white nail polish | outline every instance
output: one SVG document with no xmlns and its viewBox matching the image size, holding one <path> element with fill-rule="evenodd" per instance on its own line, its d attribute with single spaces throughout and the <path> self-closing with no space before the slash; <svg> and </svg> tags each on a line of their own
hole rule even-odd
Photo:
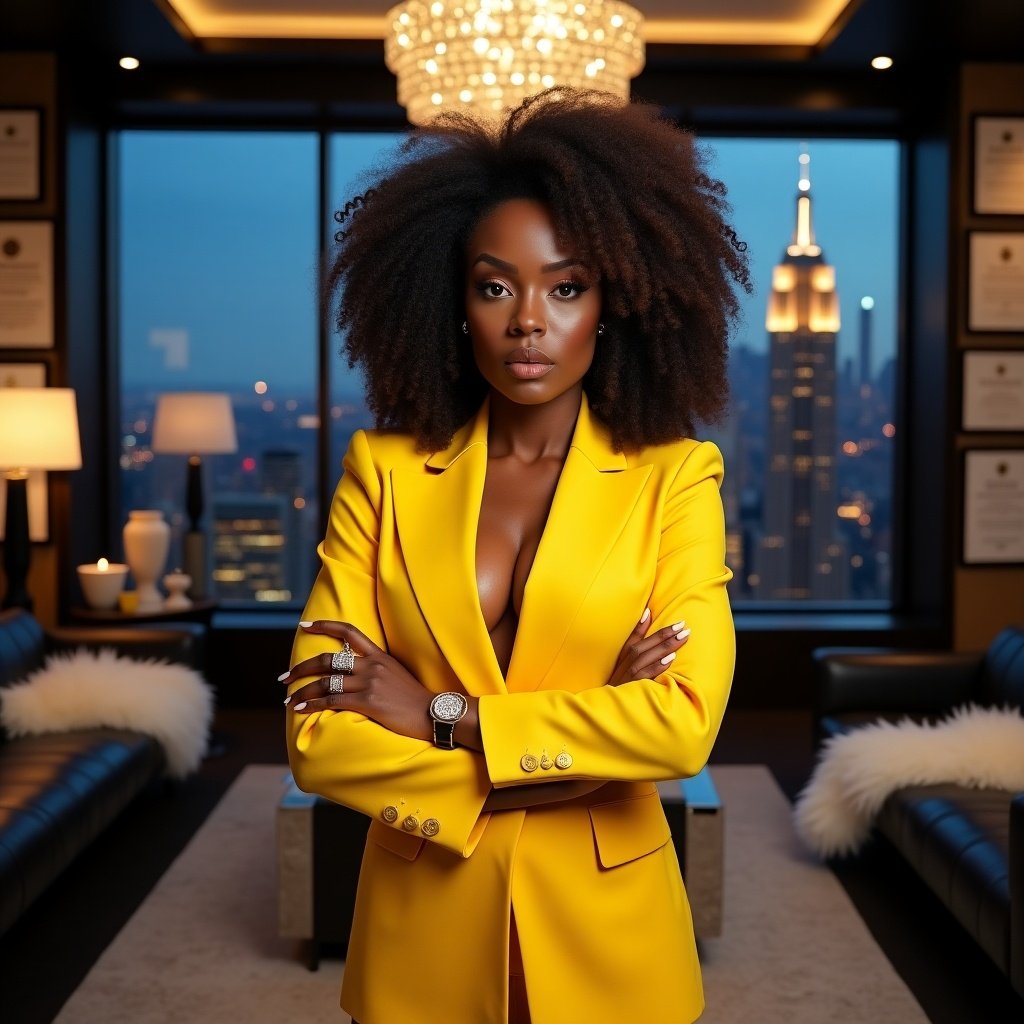
<svg viewBox="0 0 1024 1024">
<path fill-rule="evenodd" d="M 282 682 L 290 676 L 290 671 L 287 671 L 278 676 L 278 682 Z"/>
<path fill-rule="evenodd" d="M 682 640 L 689 636 L 691 632 L 691 630 L 687 628 L 682 630 L 676 634 L 676 640 Z"/>
<path fill-rule="evenodd" d="M 670 663 L 674 660 L 676 656 L 675 652 L 672 652 L 661 659 L 661 664 L 666 665 Z"/>
<path fill-rule="evenodd" d="M 287 705 L 290 701 L 292 696 L 288 696 L 283 700 L 283 704 Z"/>
<path fill-rule="evenodd" d="M 641 624 L 646 622 L 650 616 L 650 609 L 646 607 L 640 621 Z"/>
<path fill-rule="evenodd" d="M 673 632 L 678 632 L 684 628 L 686 624 L 685 621 L 681 621 L 670 626 Z"/>
<path fill-rule="evenodd" d="M 299 711 L 303 710 L 306 706 L 306 702 L 302 702 L 294 706 L 294 710 Z"/>
<path fill-rule="evenodd" d="M 311 621 L 305 621 L 305 620 L 298 623 L 299 627 L 306 628 L 311 627 L 314 623 Z"/>
</svg>

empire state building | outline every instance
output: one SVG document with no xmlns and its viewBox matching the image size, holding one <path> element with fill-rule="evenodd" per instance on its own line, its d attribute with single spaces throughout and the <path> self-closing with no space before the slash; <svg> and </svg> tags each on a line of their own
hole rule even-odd
<svg viewBox="0 0 1024 1024">
<path fill-rule="evenodd" d="M 796 227 L 781 262 L 773 268 L 772 287 L 765 324 L 770 337 L 770 407 L 762 534 L 756 556 L 754 596 L 769 600 L 824 600 L 844 598 L 847 589 L 845 548 L 836 531 L 836 342 L 840 324 L 835 268 L 827 263 L 815 238 L 812 220 L 809 154 L 801 153 L 796 204 Z"/>
</svg>

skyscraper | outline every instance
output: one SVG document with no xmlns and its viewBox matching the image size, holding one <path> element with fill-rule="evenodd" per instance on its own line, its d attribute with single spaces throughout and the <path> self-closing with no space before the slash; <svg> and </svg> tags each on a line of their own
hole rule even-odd
<svg viewBox="0 0 1024 1024">
<path fill-rule="evenodd" d="M 770 340 L 769 430 L 764 502 L 763 529 L 753 570 L 756 597 L 764 599 L 836 599 L 846 597 L 846 561 L 836 529 L 836 358 L 835 351 L 840 322 L 835 268 L 827 263 L 813 232 L 809 154 L 800 154 L 795 230 L 781 262 L 773 268 L 772 289 L 765 321 Z"/>
</svg>

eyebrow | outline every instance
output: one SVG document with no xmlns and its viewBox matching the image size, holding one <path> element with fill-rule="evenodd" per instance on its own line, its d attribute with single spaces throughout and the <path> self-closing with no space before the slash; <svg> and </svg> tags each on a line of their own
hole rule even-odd
<svg viewBox="0 0 1024 1024">
<path fill-rule="evenodd" d="M 487 253 L 482 253 L 473 261 L 473 266 L 482 262 L 488 263 L 509 274 L 517 274 L 519 269 L 515 265 Z M 566 259 L 547 264 L 541 267 L 541 273 L 547 273 L 554 272 L 572 266 L 585 266 L 579 258 L 571 257 Z"/>
</svg>

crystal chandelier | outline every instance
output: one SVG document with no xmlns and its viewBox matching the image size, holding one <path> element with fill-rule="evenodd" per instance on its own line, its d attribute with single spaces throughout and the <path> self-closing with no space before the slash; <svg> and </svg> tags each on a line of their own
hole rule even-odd
<svg viewBox="0 0 1024 1024">
<path fill-rule="evenodd" d="M 423 124 L 442 111 L 457 110 L 479 117 L 495 119 L 528 96 L 557 85 L 599 89 L 629 99 L 629 82 L 644 66 L 644 43 L 641 35 L 642 15 L 634 8 L 617 0 L 406 0 L 388 11 L 389 34 L 385 40 L 385 61 L 398 80 L 398 99 L 412 124 Z"/>
</svg>

